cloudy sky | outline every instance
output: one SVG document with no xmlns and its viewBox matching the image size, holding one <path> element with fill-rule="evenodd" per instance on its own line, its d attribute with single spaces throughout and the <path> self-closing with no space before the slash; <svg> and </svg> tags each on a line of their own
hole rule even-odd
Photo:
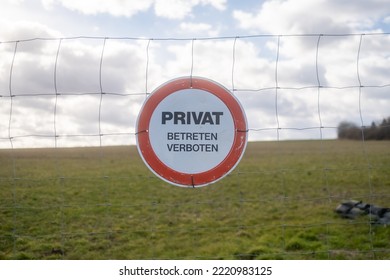
<svg viewBox="0 0 390 280">
<path fill-rule="evenodd" d="M 344 120 L 366 125 L 390 115 L 390 6 L 387 0 L 249 0 L 243 1 L 217 0 L 1 0 L 0 15 L 0 148 L 20 147 L 135 144 L 134 128 L 137 116 L 147 94 L 161 84 L 173 78 L 190 75 L 207 77 L 220 83 L 232 91 L 241 102 L 247 114 L 250 140 L 274 140 L 335 138 L 337 125 Z"/>
</svg>

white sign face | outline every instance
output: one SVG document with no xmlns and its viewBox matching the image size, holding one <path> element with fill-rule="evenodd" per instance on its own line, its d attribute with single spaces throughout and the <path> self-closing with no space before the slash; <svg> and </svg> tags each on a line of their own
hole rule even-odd
<svg viewBox="0 0 390 280">
<path fill-rule="evenodd" d="M 233 170 L 240 160 L 246 147 L 247 139 L 247 125 L 244 112 L 238 101 L 227 89 L 216 83 L 207 79 L 191 77 L 175 79 L 159 87 L 148 97 L 143 106 L 137 121 L 137 148 L 146 165 L 160 178 L 172 184 L 185 187 L 203 186 L 217 181 Z"/>
<path fill-rule="evenodd" d="M 203 90 L 195 89 L 185 89 L 176 92 L 170 95 L 160 102 L 154 111 L 151 118 L 149 130 L 149 136 L 152 147 L 158 158 L 162 161 L 169 167 L 179 172 L 187 173 L 191 174 L 204 172 L 211 169 L 222 162 L 226 157 L 230 151 L 233 144 L 235 133 L 233 119 L 228 107 L 218 97 Z"/>
</svg>

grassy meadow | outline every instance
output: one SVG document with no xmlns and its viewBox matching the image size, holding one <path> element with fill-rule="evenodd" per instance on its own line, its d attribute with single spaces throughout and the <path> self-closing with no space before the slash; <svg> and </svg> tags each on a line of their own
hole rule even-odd
<svg viewBox="0 0 390 280">
<path fill-rule="evenodd" d="M 31 149 L 0 150 L 0 259 L 361 259 L 390 259 L 390 226 L 371 224 L 368 215 L 351 220 L 341 218 L 334 213 L 335 208 L 343 199 L 354 199 L 390 208 L 390 141 L 345 141 L 329 140 L 324 141 L 301 141 L 255 142 L 249 143 L 242 161 L 230 175 L 214 184 L 201 188 L 183 188 L 172 186 L 157 178 L 149 171 L 140 158 L 134 146 L 91 148 Z"/>
</svg>

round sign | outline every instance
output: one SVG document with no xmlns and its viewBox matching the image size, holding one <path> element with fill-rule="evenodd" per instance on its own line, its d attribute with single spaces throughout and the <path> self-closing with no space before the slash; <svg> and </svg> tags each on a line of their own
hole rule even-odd
<svg viewBox="0 0 390 280">
<path fill-rule="evenodd" d="M 244 152 L 247 141 L 247 124 L 245 114 L 239 102 L 226 88 L 215 82 L 207 79 L 195 77 L 186 77 L 172 80 L 157 88 L 146 100 L 139 114 L 136 127 L 137 145 L 139 153 L 146 164 L 157 176 L 172 184 L 184 187 L 194 187 L 203 186 L 214 182 L 226 176 L 239 162 Z"/>
</svg>

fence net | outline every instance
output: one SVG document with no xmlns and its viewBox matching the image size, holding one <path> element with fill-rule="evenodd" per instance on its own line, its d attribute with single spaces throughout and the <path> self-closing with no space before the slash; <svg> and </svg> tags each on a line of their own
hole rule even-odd
<svg viewBox="0 0 390 280">
<path fill-rule="evenodd" d="M 339 34 L 269 35 L 205 38 L 120 38 L 104 37 L 38 38 L 0 43 L 0 225 L 0 257 L 7 259 L 33 258 L 40 259 L 260 259 L 268 258 L 301 259 L 388 259 L 390 255 L 389 230 L 372 215 L 358 215 L 352 219 L 343 219 L 333 211 L 342 200 L 354 200 L 390 208 L 389 141 L 368 141 L 366 128 L 379 126 L 388 132 L 390 73 L 390 33 L 372 34 Z M 182 76 L 202 76 L 216 81 L 229 88 L 242 104 L 247 115 L 249 144 L 241 163 L 228 177 L 217 183 L 203 188 L 188 189 L 171 186 L 154 177 L 144 165 L 135 148 L 135 123 L 143 102 L 153 90 L 166 81 Z M 359 132 L 359 140 L 336 140 L 342 122 L 355 123 Z"/>
</svg>

